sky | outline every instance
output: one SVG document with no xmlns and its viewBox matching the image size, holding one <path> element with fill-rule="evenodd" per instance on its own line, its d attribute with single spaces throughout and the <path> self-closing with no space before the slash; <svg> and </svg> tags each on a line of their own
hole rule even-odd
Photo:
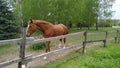
<svg viewBox="0 0 120 68">
<path fill-rule="evenodd" d="M 113 5 L 112 10 L 116 12 L 113 13 L 113 15 L 112 19 L 119 19 L 120 21 L 120 0 L 115 0 L 115 3 Z"/>
</svg>

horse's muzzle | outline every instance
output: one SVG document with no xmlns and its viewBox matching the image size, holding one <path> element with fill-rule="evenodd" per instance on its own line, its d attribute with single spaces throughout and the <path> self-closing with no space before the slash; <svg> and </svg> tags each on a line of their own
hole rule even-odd
<svg viewBox="0 0 120 68">
<path fill-rule="evenodd" d="M 26 37 L 30 37 L 30 34 L 28 33 L 27 32 Z"/>
<path fill-rule="evenodd" d="M 26 35 L 26 37 L 30 37 L 30 35 Z"/>
</svg>

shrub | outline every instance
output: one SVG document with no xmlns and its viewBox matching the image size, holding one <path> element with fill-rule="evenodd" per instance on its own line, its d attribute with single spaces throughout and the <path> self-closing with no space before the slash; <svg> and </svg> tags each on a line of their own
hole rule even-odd
<svg viewBox="0 0 120 68">
<path fill-rule="evenodd" d="M 44 49 L 45 47 L 45 42 L 40 42 L 42 43 L 38 43 L 30 45 L 29 49 L 33 51 L 40 50 Z"/>
</svg>

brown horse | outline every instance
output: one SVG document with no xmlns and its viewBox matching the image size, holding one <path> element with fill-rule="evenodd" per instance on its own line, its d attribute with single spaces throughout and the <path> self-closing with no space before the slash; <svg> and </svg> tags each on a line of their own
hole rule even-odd
<svg viewBox="0 0 120 68">
<path fill-rule="evenodd" d="M 28 36 L 28 37 L 34 33 L 37 29 L 41 31 L 43 33 L 43 37 L 46 38 L 58 36 L 68 34 L 68 30 L 66 26 L 62 24 L 53 25 L 52 23 L 41 20 L 34 20 L 30 19 L 28 22 L 28 24 L 26 32 L 26 36 Z M 50 41 L 47 41 L 46 44 L 46 52 L 50 52 L 50 45 L 49 47 Z M 60 41 L 59 48 L 62 44 L 62 40 L 64 41 L 64 48 L 65 46 L 66 38 L 60 39 Z"/>
</svg>

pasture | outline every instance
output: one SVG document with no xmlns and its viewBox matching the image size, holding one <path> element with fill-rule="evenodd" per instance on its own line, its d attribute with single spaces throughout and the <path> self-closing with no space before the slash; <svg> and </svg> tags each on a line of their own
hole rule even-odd
<svg viewBox="0 0 120 68">
<path fill-rule="evenodd" d="M 17 45 L 13 44 L 6 44 L 4 45 L 0 45 L 0 62 L 7 60 L 10 60 L 12 58 L 16 58 L 19 54 L 19 50 L 18 52 L 19 48 Z"/>
<path fill-rule="evenodd" d="M 113 43 L 109 43 L 108 47 L 106 48 L 101 47 L 104 45 L 100 45 L 89 48 L 87 48 L 87 52 L 84 56 L 81 52 L 81 50 L 78 50 L 70 53 L 70 54 L 63 58 L 63 57 L 55 61 L 49 63 L 42 66 L 36 67 L 34 68 L 119 68 L 120 66 L 120 45 L 118 44 Z"/>
<path fill-rule="evenodd" d="M 9 45 L 10 44 L 2 46 L 0 47 L 1 51 L 0 49 L 1 54 L 0 52 L 1 57 L 0 55 L 0 61 L 2 62 L 3 61 L 10 60 L 14 58 L 18 57 L 19 53 L 19 46 L 11 44 Z M 67 38 L 67 45 L 66 43 L 67 47 L 73 45 L 77 44 L 82 43 L 84 38 L 83 35 L 78 35 L 73 37 Z M 27 47 L 26 45 L 26 53 L 24 54 L 28 55 L 32 54 L 33 55 L 37 55 L 42 53 L 46 53 L 44 51 L 44 48 L 40 49 L 42 50 L 33 51 L 35 50 L 30 50 L 28 45 Z M 88 37 L 89 40 L 104 39 L 105 34 L 104 33 L 102 34 L 91 36 Z M 52 42 L 51 46 L 50 44 L 52 51 L 58 49 L 59 49 L 58 46 L 59 43 L 58 40 L 52 41 Z M 81 30 L 75 28 L 71 28 L 73 29 L 70 29 L 70 33 L 73 33 L 81 31 L 85 31 L 86 29 L 85 28 Z M 90 33 L 94 32 L 97 33 L 103 31 L 101 32 L 105 32 L 107 30 L 102 28 L 101 27 L 100 31 L 95 31 L 92 27 L 90 32 L 89 30 Z M 108 38 L 112 38 L 116 36 L 116 34 L 114 31 L 112 34 L 111 32 L 108 36 Z M 114 29 L 108 28 L 107 29 L 112 30 L 116 30 L 118 29 Z M 39 44 L 34 44 L 37 45 Z"/>
</svg>

